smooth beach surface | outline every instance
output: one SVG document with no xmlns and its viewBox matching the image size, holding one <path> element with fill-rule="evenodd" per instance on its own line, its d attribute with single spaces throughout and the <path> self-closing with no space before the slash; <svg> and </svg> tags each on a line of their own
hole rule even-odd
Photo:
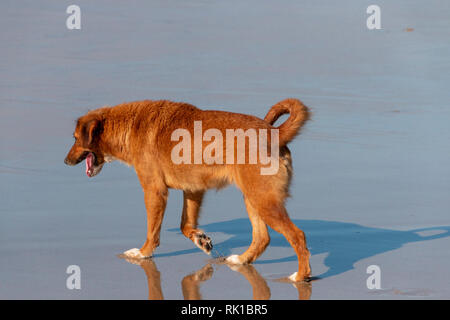
<svg viewBox="0 0 450 320">
<path fill-rule="evenodd" d="M 450 104 L 450 4 L 445 1 L 376 1 L 381 9 L 381 30 L 368 30 L 366 9 L 373 1 L 319 1 L 169 1 L 75 1 L 81 7 L 81 30 L 66 29 L 67 9 L 72 1 L 4 1 L 0 2 L 0 72 L 0 299 L 141 299 L 154 298 L 253 299 L 450 299 Z M 246 113 L 263 118 L 272 105 L 287 97 L 300 98 L 314 113 L 301 135 L 289 145 L 293 156 L 294 178 L 287 207 L 292 220 L 306 233 L 314 282 L 296 285 L 280 280 L 298 269 L 294 252 L 282 236 L 271 231 L 272 243 L 254 265 L 231 269 L 214 257 L 242 253 L 251 242 L 251 228 L 240 192 L 234 187 L 207 194 L 199 223 L 215 244 L 212 257 L 204 254 L 180 233 L 182 191 L 171 190 L 161 234 L 161 244 L 152 259 L 137 265 L 117 256 L 120 252 L 143 245 L 146 232 L 146 216 L 142 191 L 133 169 L 116 162 L 105 166 L 98 176 L 89 180 L 84 173 L 84 164 L 69 168 L 62 163 L 73 142 L 72 134 L 76 118 L 90 109 L 141 99 L 166 99 L 189 102 L 201 108 Z M 81 289 L 67 289 L 67 267 L 77 265 L 81 271 Z M 368 289 L 369 266 L 379 266 L 381 289 Z"/>
</svg>

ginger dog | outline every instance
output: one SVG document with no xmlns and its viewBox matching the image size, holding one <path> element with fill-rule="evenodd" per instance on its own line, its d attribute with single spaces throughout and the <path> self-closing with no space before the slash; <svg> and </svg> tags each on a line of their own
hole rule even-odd
<svg viewBox="0 0 450 320">
<path fill-rule="evenodd" d="M 298 270 L 288 278 L 295 282 L 310 278 L 309 254 L 304 233 L 290 220 L 284 204 L 287 196 L 292 174 L 291 155 L 286 145 L 296 136 L 303 125 L 309 118 L 309 110 L 298 99 L 286 99 L 274 105 L 263 120 L 254 116 L 220 111 L 201 110 L 189 104 L 166 101 L 139 101 L 93 110 L 78 119 L 74 133 L 75 142 L 64 161 L 69 165 L 75 165 L 86 159 L 86 174 L 91 178 L 100 172 L 105 162 L 119 160 L 134 167 L 144 192 L 147 215 L 147 239 L 140 249 L 131 249 L 125 252 L 126 256 L 137 259 L 150 257 L 160 242 L 160 231 L 167 200 L 169 188 L 184 190 L 184 203 L 181 220 L 181 232 L 207 254 L 212 250 L 211 240 L 196 226 L 203 197 L 207 189 L 223 187 L 233 182 L 242 192 L 252 227 L 252 244 L 243 254 L 230 256 L 225 260 L 231 264 L 245 264 L 254 262 L 264 251 L 270 240 L 267 226 L 282 234 L 294 249 L 298 257 Z M 216 144 L 214 148 L 207 144 L 188 140 L 184 148 L 180 148 L 181 135 L 174 135 L 175 131 L 196 136 L 199 123 L 204 133 L 203 142 L 227 136 L 229 129 L 241 129 L 248 133 L 250 128 L 261 138 L 263 132 L 268 132 L 265 146 L 259 148 L 277 161 L 277 170 L 268 174 L 262 174 L 263 167 L 267 167 L 267 162 L 243 163 L 235 160 L 244 153 L 251 159 L 250 142 L 243 149 L 232 142 L 231 158 L 228 158 L 230 143 Z M 288 119 L 278 127 L 272 126 L 280 116 L 289 113 Z M 203 156 L 209 152 L 210 159 Z M 209 131 L 209 139 L 204 139 Z M 257 159 L 263 158 L 260 152 Z M 250 141 L 251 135 L 245 137 Z"/>
</svg>

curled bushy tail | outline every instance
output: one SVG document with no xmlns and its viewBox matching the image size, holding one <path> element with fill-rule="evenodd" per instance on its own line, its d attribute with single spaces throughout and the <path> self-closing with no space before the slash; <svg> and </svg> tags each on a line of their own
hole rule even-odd
<svg viewBox="0 0 450 320">
<path fill-rule="evenodd" d="M 273 106 L 271 108 L 264 119 L 267 122 L 272 125 L 273 125 L 280 116 L 289 113 L 290 115 L 288 119 L 278 127 L 279 131 L 279 142 L 280 146 L 283 146 L 290 142 L 299 132 L 301 128 L 304 124 L 310 117 L 310 113 L 308 109 L 299 99 L 289 98 L 279 102 Z"/>
</svg>

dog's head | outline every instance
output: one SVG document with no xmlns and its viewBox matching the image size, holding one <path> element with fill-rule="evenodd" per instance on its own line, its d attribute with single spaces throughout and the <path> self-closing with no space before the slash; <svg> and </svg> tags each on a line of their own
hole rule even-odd
<svg viewBox="0 0 450 320">
<path fill-rule="evenodd" d="M 98 115 L 89 113 L 84 116 L 80 117 L 77 121 L 76 127 L 73 136 L 75 141 L 64 161 L 68 165 L 74 166 L 86 159 L 86 173 L 88 177 L 92 177 L 98 174 L 101 170 L 105 162 L 104 155 L 100 147 L 101 137 L 103 129 L 103 124 L 101 119 Z"/>
</svg>

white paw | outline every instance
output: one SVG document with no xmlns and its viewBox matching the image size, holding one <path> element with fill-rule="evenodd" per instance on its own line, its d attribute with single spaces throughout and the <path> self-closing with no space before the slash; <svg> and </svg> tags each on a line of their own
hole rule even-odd
<svg viewBox="0 0 450 320">
<path fill-rule="evenodd" d="M 129 250 L 128 250 L 123 253 L 126 257 L 137 259 L 142 259 L 146 257 L 143 255 L 142 254 L 138 248 L 134 248 Z"/>
<path fill-rule="evenodd" d="M 241 265 L 243 263 L 240 260 L 239 255 L 232 255 L 226 258 L 226 262 L 233 264 Z"/>
<path fill-rule="evenodd" d="M 295 272 L 287 278 L 290 278 L 288 279 L 294 282 L 298 281 L 296 280 L 297 274 L 297 272 Z"/>
</svg>

